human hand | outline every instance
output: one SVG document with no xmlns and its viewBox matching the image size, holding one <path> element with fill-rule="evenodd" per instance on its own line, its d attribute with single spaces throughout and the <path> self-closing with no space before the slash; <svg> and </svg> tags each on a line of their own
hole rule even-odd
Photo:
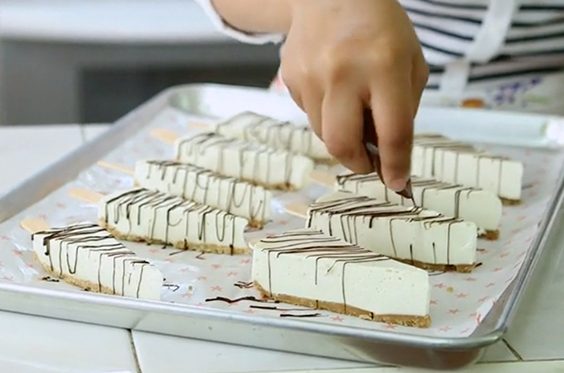
<svg viewBox="0 0 564 373">
<path fill-rule="evenodd" d="M 357 173 L 368 173 L 375 169 L 364 144 L 368 141 L 375 142 L 378 147 L 384 180 L 387 186 L 396 191 L 403 191 L 409 178 L 411 151 L 413 136 L 413 122 L 428 75 L 428 70 L 418 41 L 408 17 L 396 0 L 287 0 L 292 20 L 281 53 L 283 79 L 296 103 L 306 112 L 313 130 L 325 143 L 330 153 L 348 168 Z M 366 121 L 365 113 L 371 114 L 371 120 Z M 374 129 L 365 127 L 365 122 L 369 122 Z M 367 138 L 366 133 L 372 134 Z"/>
</svg>

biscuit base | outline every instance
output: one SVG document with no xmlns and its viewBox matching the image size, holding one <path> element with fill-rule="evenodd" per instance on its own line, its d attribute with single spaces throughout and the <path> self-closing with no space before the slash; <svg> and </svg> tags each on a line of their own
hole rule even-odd
<svg viewBox="0 0 564 373">
<path fill-rule="evenodd" d="M 263 228 L 266 223 L 267 222 L 263 221 L 254 219 L 253 220 L 249 220 L 248 226 L 252 228 L 259 229 L 259 230 Z"/>
<path fill-rule="evenodd" d="M 488 240 L 498 240 L 500 234 L 499 230 L 486 230 L 485 232 L 479 235 L 479 238 L 482 238 Z"/>
<path fill-rule="evenodd" d="M 166 246 L 173 246 L 177 249 L 191 251 L 198 251 L 208 253 L 234 255 L 241 255 L 250 253 L 250 249 L 248 247 L 242 248 L 232 248 L 228 246 L 216 245 L 201 243 L 191 243 L 183 241 L 179 241 L 174 243 L 166 242 L 159 240 L 129 234 L 125 234 L 107 225 L 103 220 L 99 220 L 99 225 L 106 229 L 113 236 L 118 239 L 135 242 L 145 242 L 148 244 L 156 244 Z"/>
<path fill-rule="evenodd" d="M 431 325 L 431 319 L 430 315 L 421 316 L 409 315 L 376 315 L 369 311 L 343 304 L 310 299 L 283 294 L 271 294 L 264 289 L 260 284 L 255 281 L 255 286 L 259 291 L 263 297 L 273 299 L 282 302 L 306 307 L 314 309 L 320 309 L 361 318 L 367 320 L 412 327 L 426 328 Z"/>
<path fill-rule="evenodd" d="M 471 273 L 476 266 L 476 264 L 443 264 L 427 263 L 415 260 L 394 258 L 396 260 L 406 264 L 412 265 L 419 268 L 430 271 L 441 272 L 450 272 L 467 273 Z"/>
<path fill-rule="evenodd" d="M 54 278 L 60 279 L 69 284 L 82 288 L 83 290 L 106 294 L 113 295 L 124 295 L 114 292 L 111 288 L 88 281 L 87 280 L 79 279 L 72 275 L 68 274 L 61 274 L 51 270 L 49 266 L 44 265 L 38 258 L 36 253 L 33 253 L 36 259 L 50 276 Z"/>
<path fill-rule="evenodd" d="M 512 206 L 521 204 L 521 200 L 515 200 L 502 197 L 500 197 L 501 201 L 502 201 L 502 205 L 507 206 Z"/>
</svg>

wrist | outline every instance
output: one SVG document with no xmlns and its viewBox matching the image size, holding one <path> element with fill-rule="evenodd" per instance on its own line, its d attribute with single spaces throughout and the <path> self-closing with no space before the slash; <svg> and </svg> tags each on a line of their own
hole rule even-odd
<svg viewBox="0 0 564 373">
<path fill-rule="evenodd" d="M 280 33 L 287 34 L 290 28 L 292 18 L 291 13 L 290 0 L 212 0 L 211 2 L 216 10 L 228 24 L 237 29 L 248 32 L 255 33 Z"/>
</svg>

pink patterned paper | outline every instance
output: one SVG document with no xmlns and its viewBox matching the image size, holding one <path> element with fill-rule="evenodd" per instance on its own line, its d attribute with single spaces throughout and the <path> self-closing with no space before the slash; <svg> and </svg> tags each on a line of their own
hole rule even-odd
<svg viewBox="0 0 564 373">
<path fill-rule="evenodd" d="M 522 205 L 504 207 L 500 240 L 494 242 L 479 240 L 479 261 L 483 264 L 471 274 L 449 273 L 432 273 L 431 327 L 427 329 L 409 328 L 372 322 L 319 310 L 320 316 L 301 320 L 316 323 L 325 323 L 430 336 L 463 337 L 470 335 L 485 317 L 518 272 L 534 238 L 551 194 L 554 190 L 560 168 L 564 161 L 564 151 L 487 147 L 491 151 L 521 160 L 526 164 Z M 251 258 L 247 256 L 228 256 L 179 251 L 175 249 L 125 242 L 137 254 L 151 259 L 166 275 L 166 285 L 163 289 L 162 301 L 208 308 L 222 309 L 262 317 L 279 317 L 280 311 L 250 308 L 260 303 L 247 301 L 231 304 L 220 302 L 206 302 L 207 298 L 221 297 L 234 298 L 259 295 L 255 289 L 234 286 L 251 280 Z M 18 226 L 23 217 L 45 217 L 53 227 L 80 221 L 96 221 L 96 206 L 78 202 L 68 196 L 68 187 L 77 186 L 104 193 L 133 186 L 131 178 L 117 172 L 94 166 L 81 174 L 78 179 L 16 217 L 0 225 L 0 281 L 15 282 L 37 287 L 76 291 L 83 291 L 62 282 L 47 282 L 41 279 L 46 275 L 32 256 L 30 236 Z M 137 159 L 172 158 L 173 148 L 154 139 L 149 134 L 149 128 L 166 128 L 181 134 L 188 134 L 188 124 L 206 122 L 201 119 L 170 108 L 162 111 L 147 128 L 110 154 L 105 160 L 133 167 Z M 298 193 L 277 193 L 273 202 L 274 220 L 261 231 L 248 232 L 248 239 L 258 238 L 267 234 L 304 226 L 303 220 L 284 213 L 284 205 L 298 201 L 306 203 L 325 192 L 325 188 L 314 185 Z M 299 314 L 312 312 L 292 305 L 278 305 Z"/>
</svg>

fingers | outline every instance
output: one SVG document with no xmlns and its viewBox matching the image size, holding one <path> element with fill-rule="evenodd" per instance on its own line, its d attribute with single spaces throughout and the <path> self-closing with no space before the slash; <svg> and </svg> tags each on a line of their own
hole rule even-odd
<svg viewBox="0 0 564 373">
<path fill-rule="evenodd" d="M 347 168 L 356 173 L 368 173 L 373 171 L 373 165 L 369 158 L 363 141 L 364 133 L 363 110 L 363 103 L 356 93 L 345 87 L 337 89 L 330 89 L 326 94 L 323 101 L 322 112 L 322 138 L 330 153 Z"/>
<path fill-rule="evenodd" d="M 412 87 L 412 95 L 413 109 L 414 111 L 413 116 L 415 117 L 417 113 L 422 95 L 427 83 L 429 75 L 429 68 L 426 63 L 422 55 L 421 54 L 416 56 L 413 64 L 411 81 Z"/>
<path fill-rule="evenodd" d="M 411 91 L 412 87 L 409 77 L 398 72 L 379 77 L 378 84 L 372 87 L 371 94 L 371 103 L 372 113 L 378 137 L 378 146 L 383 175 L 385 184 L 394 191 L 403 191 L 410 176 L 411 151 L 413 138 L 413 117 L 415 110 L 413 106 Z"/>
<path fill-rule="evenodd" d="M 311 127 L 318 137 L 322 138 L 322 113 L 323 95 L 321 90 L 314 88 L 314 84 L 310 84 L 307 88 L 302 89 L 301 98 L 302 96 L 302 102 L 309 121 Z"/>
<path fill-rule="evenodd" d="M 285 83 L 292 98 L 299 107 L 307 114 L 310 125 L 319 138 L 321 136 L 321 109 L 323 98 L 323 90 L 319 87 L 318 80 L 312 75 L 305 62 L 297 60 L 288 54 L 287 50 L 289 45 L 291 45 L 292 40 L 287 40 L 281 50 L 281 57 L 282 61 L 281 65 L 280 74 L 284 83 Z"/>
</svg>

